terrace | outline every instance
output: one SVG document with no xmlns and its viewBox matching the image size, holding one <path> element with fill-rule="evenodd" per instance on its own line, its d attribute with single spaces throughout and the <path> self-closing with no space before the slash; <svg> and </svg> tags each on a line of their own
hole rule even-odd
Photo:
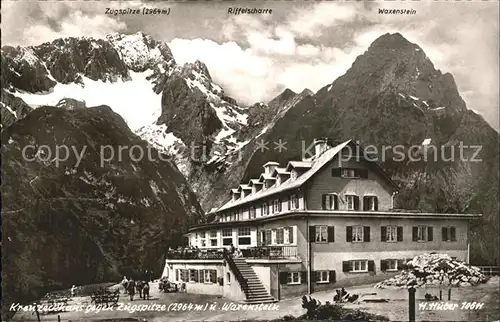
<svg viewBox="0 0 500 322">
<path fill-rule="evenodd" d="M 295 246 L 262 246 L 250 247 L 245 249 L 241 249 L 242 257 L 248 259 L 289 259 L 298 258 L 297 247 Z M 192 260 L 218 260 L 223 259 L 223 252 L 225 248 L 213 248 L 199 249 L 186 248 L 167 251 L 166 260 L 177 260 L 181 259 Z"/>
</svg>

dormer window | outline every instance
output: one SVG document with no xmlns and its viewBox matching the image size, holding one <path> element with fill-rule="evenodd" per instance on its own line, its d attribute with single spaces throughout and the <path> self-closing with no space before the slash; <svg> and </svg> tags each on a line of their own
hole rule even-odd
<svg viewBox="0 0 500 322">
<path fill-rule="evenodd" d="M 346 195 L 347 210 L 359 210 L 359 197 L 355 195 Z"/>
<path fill-rule="evenodd" d="M 364 196 L 363 201 L 363 210 L 366 211 L 377 211 L 378 209 L 378 198 L 375 196 Z"/>
</svg>

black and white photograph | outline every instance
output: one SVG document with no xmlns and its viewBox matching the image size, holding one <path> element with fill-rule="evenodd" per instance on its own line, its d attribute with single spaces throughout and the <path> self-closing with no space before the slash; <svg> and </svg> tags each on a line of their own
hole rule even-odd
<svg viewBox="0 0 500 322">
<path fill-rule="evenodd" d="M 218 321 L 500 321 L 499 86 L 500 2 L 430 0 L 284 1 L 1 0 L 1 275 L 2 321 L 113 322 Z"/>
</svg>

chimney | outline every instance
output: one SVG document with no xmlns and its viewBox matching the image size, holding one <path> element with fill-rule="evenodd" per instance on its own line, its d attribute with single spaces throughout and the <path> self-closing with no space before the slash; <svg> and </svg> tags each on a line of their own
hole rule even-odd
<svg viewBox="0 0 500 322">
<path fill-rule="evenodd" d="M 321 138 L 317 138 L 313 140 L 315 151 L 315 155 L 316 159 L 318 157 L 325 152 L 328 148 L 326 139 Z"/>
<path fill-rule="evenodd" d="M 275 169 L 279 166 L 279 163 L 277 162 L 270 161 L 263 165 L 263 166 L 265 170 L 265 174 L 271 175 Z"/>
</svg>

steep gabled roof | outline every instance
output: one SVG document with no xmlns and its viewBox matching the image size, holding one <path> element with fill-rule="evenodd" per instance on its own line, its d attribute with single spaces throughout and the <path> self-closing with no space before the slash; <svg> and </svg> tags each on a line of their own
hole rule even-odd
<svg viewBox="0 0 500 322">
<path fill-rule="evenodd" d="M 278 193 L 292 189 L 297 188 L 301 186 L 322 168 L 332 160 L 351 140 L 348 140 L 326 151 L 313 161 L 311 168 L 298 178 L 295 180 L 288 179 L 278 186 L 274 186 L 243 198 L 234 201 L 230 201 L 220 207 L 217 211 L 221 211 L 253 201 Z M 265 174 L 261 174 L 260 180 L 263 178 L 268 179 Z M 270 177 L 269 179 L 276 179 Z"/>
</svg>

